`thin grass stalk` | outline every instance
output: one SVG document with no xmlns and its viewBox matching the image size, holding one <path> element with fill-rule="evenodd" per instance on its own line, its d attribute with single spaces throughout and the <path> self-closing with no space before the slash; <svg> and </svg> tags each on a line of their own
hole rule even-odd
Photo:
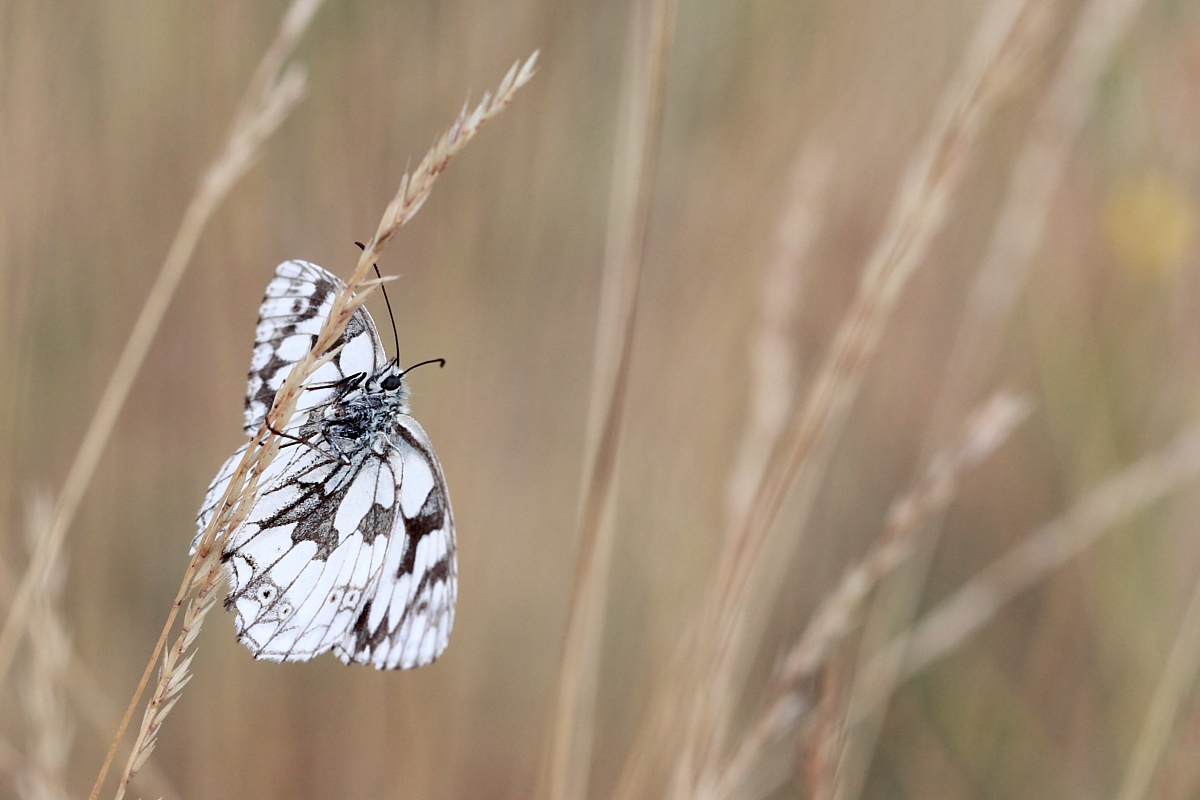
<svg viewBox="0 0 1200 800">
<path fill-rule="evenodd" d="M 1186 611 L 1146 713 L 1142 728 L 1126 769 L 1116 800 L 1142 800 L 1146 797 L 1156 770 L 1167 748 L 1178 714 L 1195 682 L 1200 665 L 1200 580 L 1195 585 Z"/>
<path fill-rule="evenodd" d="M 1185 699 L 1185 716 L 1176 722 L 1171 745 L 1156 768 L 1156 775 L 1151 785 L 1150 796 L 1168 798 L 1192 798 L 1200 796 L 1200 760 L 1195 757 L 1200 748 L 1200 714 L 1194 702 Z"/>
<path fill-rule="evenodd" d="M 747 418 L 726 486 L 726 530 L 735 531 L 744 526 L 756 488 L 763 478 L 772 445 L 779 437 L 794 401 L 798 379 L 793 327 L 809 272 L 806 261 L 824 224 L 824 202 L 836 161 L 833 151 L 823 145 L 807 145 L 797 154 L 792 165 L 782 213 L 776 223 L 773 250 L 764 267 L 761 283 L 757 321 L 748 343 L 749 364 Z M 774 711 L 777 718 L 790 715 L 795 711 L 781 703 Z"/>
<path fill-rule="evenodd" d="M 1103 75 L 1143 5 L 1145 0 L 1090 0 L 1079 13 L 1062 59 L 1032 120 L 1027 138 L 1015 161 L 993 233 L 971 287 L 922 450 L 922 461 L 938 451 L 953 423 L 981 391 L 981 386 L 999 351 L 1003 327 L 1023 289 L 1050 219 L 1049 209 L 1081 131 L 1091 111 Z M 914 554 L 877 597 L 863 642 L 864 653 L 879 647 L 911 622 L 941 531 L 941 519 L 934 519 L 918 535 Z M 878 718 L 846 740 L 846 747 L 860 749 L 856 769 L 861 778 L 882 720 Z M 855 703 L 856 690 L 851 690 L 851 704 Z"/>
<path fill-rule="evenodd" d="M 637 6 L 632 9 L 622 132 L 614 158 L 601 302 L 598 317 L 591 397 L 579 517 L 580 548 L 560 670 L 549 766 L 549 793 L 552 800 L 579 800 L 586 796 L 591 767 L 601 642 L 607 605 L 614 526 L 618 462 L 637 313 L 638 300 L 661 137 L 676 4 L 675 0 L 657 0 L 650 9 L 650 25 L 645 27 Z"/>
<path fill-rule="evenodd" d="M 206 560 L 206 571 L 198 591 L 187 607 L 178 638 L 165 655 L 154 693 L 148 703 L 140 731 L 128 760 L 116 794 L 117 800 L 123 798 L 130 782 L 146 763 L 157 742 L 157 735 L 165 718 L 178 700 L 180 693 L 191 677 L 189 669 L 195 653 L 190 651 L 200 630 L 204 618 L 213 607 L 221 584 L 221 570 L 218 559 Z"/>
<path fill-rule="evenodd" d="M 962 476 L 994 453 L 1028 417 L 1033 405 L 1027 398 L 1002 390 L 970 415 L 956 442 L 932 461 L 916 486 L 891 506 L 881 538 L 857 566 L 848 571 L 836 588 L 824 600 L 798 643 L 785 658 L 778 677 L 784 685 L 794 685 L 813 676 L 827 660 L 831 649 L 858 627 L 867 601 L 873 591 L 885 577 L 904 563 L 911 553 L 915 536 L 923 522 L 944 512 L 953 500 Z"/>
<path fill-rule="evenodd" d="M 954 442 L 935 458 L 913 488 L 892 504 L 880 538 L 857 564 L 848 569 L 814 614 L 796 645 L 785 656 L 775 674 L 771 692 L 777 699 L 753 722 L 734 755 L 716 772 L 701 781 L 700 796 L 722 799 L 742 797 L 747 778 L 759 770 L 769 748 L 793 729 L 812 704 L 798 690 L 801 683 L 815 677 L 819 669 L 827 663 L 834 649 L 858 627 L 869 597 L 881 580 L 902 564 L 912 550 L 913 538 L 923 522 L 945 510 L 953 500 L 962 477 L 999 449 L 1029 416 L 1032 406 L 1026 398 L 1002 390 L 973 412 Z M 764 793 L 775 790 L 776 786 L 764 786 Z"/>
<path fill-rule="evenodd" d="M 89 668 L 73 652 L 68 667 L 66 687 L 73 707 L 79 718 L 88 725 L 101 741 L 105 741 L 117 726 L 121 717 L 121 711 L 98 684 Z M 172 800 L 184 800 L 184 794 L 152 759 L 144 765 L 138 775 L 139 785 L 151 796 L 172 798 Z"/>
<path fill-rule="evenodd" d="M 25 688 L 22 695 L 30 730 L 28 754 L 17 780 L 19 794 L 26 800 L 64 800 L 68 797 L 65 778 L 74 731 L 64 702 L 67 666 L 71 651 L 69 640 L 55 607 L 60 599 L 65 576 L 65 566 L 60 561 L 54 567 L 31 605 L 30 622 L 39 632 L 31 638 Z M 49 529 L 53 504 L 50 495 L 38 493 L 30 499 L 25 527 L 31 551 Z"/>
<path fill-rule="evenodd" d="M 762 481 L 771 448 L 780 435 L 795 397 L 797 356 L 792 345 L 793 324 L 807 276 L 805 263 L 824 222 L 823 202 L 834 170 L 835 154 L 823 145 L 808 145 L 794 159 L 784 206 L 775 227 L 773 251 L 763 270 L 757 326 L 749 338 L 750 364 L 748 415 L 726 487 L 726 521 L 729 534 L 742 528 L 757 486 Z M 655 704 L 641 727 L 614 794 L 620 799 L 639 795 L 653 768 L 651 757 L 666 750 L 665 742 L 675 734 L 685 691 L 682 681 L 671 681 L 660 690 Z M 678 643 L 667 675 L 683 673 L 685 659 L 696 645 L 693 629 Z"/>
<path fill-rule="evenodd" d="M 802 472 L 813 469 L 812 455 L 825 440 L 836 438 L 864 372 L 901 290 L 923 261 L 933 237 L 943 225 L 951 195 L 956 188 L 981 127 L 1006 89 L 1009 77 L 1026 62 L 1032 51 L 1027 0 L 996 0 L 967 49 L 967 59 L 945 94 L 930 131 L 907 169 L 884 230 L 862 276 L 857 294 L 838 328 L 831 350 L 815 377 L 810 395 L 796 408 L 772 460 L 771 468 L 757 492 L 752 516 L 737 538 L 718 582 L 726 610 L 738 605 L 730 598 L 741 593 L 756 557 L 769 541 L 769 529 L 784 495 L 796 485 Z"/>
<path fill-rule="evenodd" d="M 271 431 L 282 430 L 291 419 L 304 382 L 336 354 L 335 343 L 371 292 L 385 281 L 368 278 L 374 262 L 401 227 L 413 217 L 427 199 L 438 176 L 484 124 L 500 113 L 511 101 L 516 91 L 532 78 L 538 54 L 534 53 L 524 63 L 516 62 L 502 80 L 494 95 L 488 91 L 474 109 L 465 106 L 453 124 L 440 136 L 415 169 L 402 177 L 398 192 L 386 208 L 374 235 L 365 247 L 353 273 L 336 296 L 311 349 L 296 364 L 275 395 L 272 406 L 236 468 L 207 528 L 200 534 L 171 611 L 137 691 L 93 789 L 93 800 L 98 793 L 121 737 L 172 628 L 180 608 L 187 602 L 183 625 L 174 647 L 168 652 L 129 759 L 116 797 L 122 797 L 128 782 L 152 751 L 159 729 L 187 681 L 191 648 L 223 578 L 218 558 L 228 537 L 245 519 L 257 499 L 258 482 L 277 452 L 281 438 Z"/>
<path fill-rule="evenodd" d="M 166 621 L 154 648 L 150 660 L 143 673 L 117 729 L 112 742 L 98 773 L 96 780 L 88 800 L 96 800 L 122 740 L 148 682 L 159 657 L 162 652 L 179 611 L 187 597 L 191 575 L 199 561 L 198 555 L 193 554 L 185 574 L 185 578 L 171 607 Z M 134 749 L 139 748 L 136 742 Z"/>
<path fill-rule="evenodd" d="M 201 180 L 107 384 L 57 498 L 53 520 L 48 534 L 41 542 L 15 594 L 0 632 L 0 686 L 4 683 L 16 649 L 28 621 L 30 602 L 61 552 L 68 531 L 125 402 L 207 222 L 233 186 L 251 166 L 262 143 L 276 130 L 304 93 L 304 74 L 296 68 L 277 74 L 247 94 L 222 154 L 214 161 Z M 276 40 L 275 51 L 288 54 L 319 4 L 313 0 L 295 0 L 286 17 L 290 23 Z"/>
<path fill-rule="evenodd" d="M 321 0 L 293 0 L 275 37 L 241 101 L 225 146 L 204 174 L 182 220 L 156 280 L 105 391 L 60 494 L 47 546 L 37 553 L 17 593 L 0 636 L 0 684 L 11 656 L 5 647 L 15 648 L 19 629 L 13 621 L 21 618 L 22 592 L 42 579 L 38 556 L 49 559 L 61 550 L 63 539 L 131 387 L 206 224 L 229 191 L 253 163 L 263 143 L 279 127 L 304 94 L 306 79 L 302 68 L 283 66 L 318 8 Z M 191 580 L 185 577 L 156 646 L 100 769 L 90 799 L 95 800 L 182 603 Z M 186 572 L 193 573 L 200 561 L 193 555 Z"/>
<path fill-rule="evenodd" d="M 843 428 L 848 411 L 900 293 L 922 263 L 934 236 L 942 227 L 952 192 L 957 188 L 980 129 L 1007 87 L 1008 79 L 1031 55 L 1028 0 L 999 0 L 992 5 L 968 50 L 967 60 L 946 93 L 932 128 L 907 170 L 884 231 L 863 274 L 855 299 L 841 322 L 830 351 L 814 379 L 810 394 L 794 411 L 758 492 L 747 524 L 726 550 L 718 583 L 721 652 L 730 652 L 750 577 L 764 555 L 792 550 L 794 537 L 772 536 L 772 524 L 785 497 L 792 492 L 808 498 L 824 470 L 825 456 Z M 807 516 L 808 502 L 799 503 L 801 521 Z M 762 584 L 755 581 L 756 593 L 762 593 Z"/>
<path fill-rule="evenodd" d="M 789 189 L 783 212 L 776 225 L 774 250 L 765 267 L 761 285 L 756 326 L 749 341 L 747 418 L 726 486 L 726 530 L 735 532 L 744 526 L 756 488 L 762 480 L 772 446 L 778 440 L 795 400 L 798 355 L 795 351 L 793 326 L 809 272 L 806 261 L 824 222 L 824 203 L 835 162 L 834 153 L 826 146 L 809 145 L 802 150 L 791 167 Z"/>
<path fill-rule="evenodd" d="M 907 679 L 958 649 L 967 639 L 987 624 L 1006 604 L 1100 541 L 1104 536 L 1151 504 L 1156 503 L 1200 476 L 1200 425 L 1195 425 L 1178 434 L 1172 442 L 1099 483 L 1064 514 L 1036 530 L 965 583 L 961 588 L 924 615 L 911 629 L 897 636 L 863 666 L 861 682 L 865 688 L 859 706 L 851 706 L 848 724 L 852 725 L 890 697 L 892 674 Z"/>
<path fill-rule="evenodd" d="M 695 766 L 719 761 L 725 745 L 737 686 L 765 615 L 754 612 L 777 595 L 784 567 L 797 547 L 832 452 L 899 295 L 924 260 L 934 235 L 942 228 L 952 193 L 957 189 L 980 130 L 1012 82 L 1043 42 L 1044 25 L 1029 0 L 994 0 L 966 51 L 966 60 L 945 93 L 930 130 L 906 172 L 877 247 L 868 262 L 855 297 L 803 404 L 798 404 L 774 452 L 744 528 L 729 539 L 721 557 L 717 578 L 703 613 L 707 652 L 700 657 L 710 666 L 690 704 L 695 710 L 686 729 L 687 744 L 675 776 L 676 796 L 690 796 L 696 779 Z M 773 525 L 786 496 L 797 523 L 784 531 Z"/>
<path fill-rule="evenodd" d="M 66 679 L 61 683 L 77 716 L 102 738 L 108 737 L 119 721 L 121 712 L 100 686 L 90 668 L 82 659 L 71 643 L 62 619 L 57 614 L 37 621 L 39 636 L 44 635 L 63 643 L 67 649 Z M 150 762 L 141 775 L 141 780 L 155 795 L 180 799 L 183 795 L 164 774 Z M 9 603 L 15 588 L 15 579 L 0 561 L 0 602 Z M 47 495 L 46 520 L 41 530 L 48 529 L 53 499 Z"/>
<path fill-rule="evenodd" d="M 835 666 L 820 676 L 817 703 L 801 735 L 800 752 L 796 771 L 811 800 L 829 800 L 836 787 L 837 758 L 843 734 L 842 714 L 849 687 L 844 681 L 848 674 Z M 760 792 L 753 797 L 764 797 L 766 792 Z"/>
</svg>

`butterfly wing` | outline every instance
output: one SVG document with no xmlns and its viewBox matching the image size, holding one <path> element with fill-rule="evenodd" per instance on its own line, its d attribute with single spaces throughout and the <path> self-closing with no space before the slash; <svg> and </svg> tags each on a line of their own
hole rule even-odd
<svg viewBox="0 0 1200 800">
<path fill-rule="evenodd" d="M 237 610 L 238 639 L 259 657 L 275 660 L 307 660 L 331 648 L 344 662 L 370 664 L 381 669 L 408 669 L 430 663 L 445 650 L 453 623 L 457 584 L 454 524 L 443 472 L 424 431 L 412 417 L 402 416 L 397 422 L 398 438 L 384 457 L 365 449 L 349 464 L 333 461 L 297 443 L 273 462 L 264 481 L 267 486 L 247 520 L 225 550 L 232 586 L 227 605 Z"/>
<path fill-rule="evenodd" d="M 265 291 L 261 305 L 247 384 L 244 431 L 249 437 L 257 432 L 271 406 L 276 393 L 296 364 L 311 348 L 331 308 L 335 296 L 345 285 L 340 279 L 320 266 L 305 261 L 289 260 L 279 264 Z M 374 323 L 363 307 L 354 314 L 338 342 L 343 347 L 336 358 L 315 373 L 308 382 L 310 386 L 333 382 L 357 373 L 372 374 L 387 361 Z M 284 429 L 290 428 L 308 418 L 309 412 L 329 401 L 332 389 L 310 389 L 302 393 L 297 403 L 297 416 Z"/>
<path fill-rule="evenodd" d="M 299 260 L 290 260 L 279 263 L 262 299 L 247 384 L 244 430 L 249 437 L 257 432 L 273 402 L 275 394 L 296 364 L 311 348 L 331 308 L 335 295 L 345 285 L 339 278 L 316 264 Z M 310 386 L 335 382 L 349 375 L 376 370 L 386 359 L 376 328 L 365 308 L 359 308 L 337 342 L 343 346 L 337 357 L 317 371 L 306 383 Z M 222 465 L 208 489 L 197 518 L 198 531 L 193 546 L 207 526 L 245 450 L 244 445 Z M 310 388 L 301 391 L 294 417 L 284 426 L 284 430 L 293 430 L 302 426 L 332 398 L 332 389 Z"/>
<path fill-rule="evenodd" d="M 244 524 L 232 536 L 223 555 L 232 584 L 226 605 L 236 611 L 238 639 L 258 657 L 276 660 L 306 660 L 331 648 L 348 630 L 384 563 L 390 530 L 382 524 L 395 507 L 396 479 L 382 459 L 367 449 L 345 464 L 303 444 L 293 443 L 275 459 L 264 474 L 263 490 Z"/>
<path fill-rule="evenodd" d="M 208 525 L 249 443 L 241 447 L 231 456 L 226 460 L 209 486 L 197 517 L 197 532 L 192 544 L 194 548 Z"/>
<path fill-rule="evenodd" d="M 456 544 L 453 517 L 442 468 L 424 431 L 415 419 L 404 415 L 397 420 L 398 437 L 387 459 L 397 481 L 395 510 L 385 560 L 348 632 L 332 649 L 345 663 L 371 664 L 380 669 L 408 669 L 428 664 L 440 656 L 447 646 L 454 619 L 457 584 Z"/>
</svg>

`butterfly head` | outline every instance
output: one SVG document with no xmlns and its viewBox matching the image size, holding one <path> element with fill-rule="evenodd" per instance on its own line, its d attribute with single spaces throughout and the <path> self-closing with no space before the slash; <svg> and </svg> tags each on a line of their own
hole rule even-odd
<svg viewBox="0 0 1200 800">
<path fill-rule="evenodd" d="M 409 391 L 404 380 L 404 375 L 406 371 L 400 368 L 395 360 L 387 362 L 378 372 L 364 378 L 360 388 L 365 395 L 382 398 L 386 398 L 386 404 L 393 408 L 397 408 L 407 414 L 407 400 Z"/>
</svg>

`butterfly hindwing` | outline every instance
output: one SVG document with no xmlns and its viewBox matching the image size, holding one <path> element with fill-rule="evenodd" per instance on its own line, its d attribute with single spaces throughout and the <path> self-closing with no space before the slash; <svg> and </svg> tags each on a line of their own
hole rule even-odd
<svg viewBox="0 0 1200 800">
<path fill-rule="evenodd" d="M 368 663 L 380 668 L 411 668 L 432 662 L 445 650 L 453 623 L 457 586 L 457 574 L 453 517 L 442 470 L 422 427 L 408 416 L 400 418 L 400 442 L 391 455 L 392 468 L 401 476 L 396 512 L 392 520 L 391 544 L 376 585 L 346 638 L 333 649 L 344 662 Z"/>
<path fill-rule="evenodd" d="M 352 622 L 383 562 L 390 541 L 375 528 L 347 519 L 348 510 L 373 503 L 384 482 L 384 500 L 395 494 L 394 478 L 379 471 L 380 459 L 369 454 L 345 465 L 299 445 L 278 456 L 264 476 L 264 489 L 246 521 L 226 547 L 226 557 L 231 577 L 230 605 L 237 613 L 238 638 L 258 656 L 278 660 L 304 660 L 331 648 Z M 277 476 L 270 474 L 281 460 L 284 466 Z"/>
<path fill-rule="evenodd" d="M 197 517 L 197 533 L 193 541 L 193 548 L 195 547 L 210 521 L 248 445 L 243 445 L 231 456 L 224 463 L 210 484 Z"/>
</svg>

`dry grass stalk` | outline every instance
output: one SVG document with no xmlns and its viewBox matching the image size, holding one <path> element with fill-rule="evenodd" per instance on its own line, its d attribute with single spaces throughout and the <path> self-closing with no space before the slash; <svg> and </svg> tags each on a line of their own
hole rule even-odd
<svg viewBox="0 0 1200 800">
<path fill-rule="evenodd" d="M 318 8 L 321 0 L 294 0 L 286 12 L 283 23 L 243 97 L 224 148 L 202 177 L 112 376 L 60 494 L 44 558 L 57 553 L 130 388 L 209 218 L 236 182 L 248 170 L 266 139 L 276 130 L 305 93 L 305 72 L 296 65 L 286 68 L 284 64 Z M 195 555 L 168 617 L 167 622 L 99 771 L 90 799 L 96 799 L 105 777 L 187 592 L 191 578 L 200 562 Z M 36 555 L 16 595 L 0 639 L 0 683 L 10 656 L 4 647 L 15 647 L 24 591 L 42 579 Z"/>
<path fill-rule="evenodd" d="M 42 540 L 18 588 L 0 634 L 0 685 L 3 684 L 19 641 L 28 621 L 30 603 L 60 554 L 65 537 L 130 390 L 209 218 L 230 190 L 251 165 L 262 142 L 275 131 L 304 93 L 304 74 L 295 67 L 253 85 L 243 102 L 224 150 L 202 178 L 110 378 L 57 498 L 54 516 L 48 535 Z M 319 3 L 312 0 L 296 0 L 286 16 L 290 24 L 272 46 L 281 64 Z"/>
<path fill-rule="evenodd" d="M 132 778 L 142 769 L 155 747 L 162 722 L 179 699 L 180 693 L 191 677 L 189 668 L 195 653 L 190 652 L 205 617 L 215 604 L 216 596 L 221 584 L 221 571 L 217 559 L 209 559 L 203 583 L 192 602 L 187 607 L 178 638 L 165 654 L 155 691 L 148 704 L 134 749 L 130 756 L 116 795 L 118 800 L 123 797 Z"/>
<path fill-rule="evenodd" d="M 824 146 L 807 146 L 795 160 L 790 171 L 790 186 L 784 210 L 776 226 L 774 251 L 765 268 L 761 286 L 757 323 L 749 344 L 748 416 L 731 469 L 726 491 L 727 531 L 740 530 L 743 526 L 757 487 L 761 481 L 772 446 L 778 440 L 793 404 L 798 380 L 793 325 L 809 271 L 805 268 L 809 253 L 824 222 L 823 204 L 835 162 L 834 152 Z"/>
<path fill-rule="evenodd" d="M 1145 0 L 1089 0 L 1079 13 L 1061 62 L 1030 124 L 1027 139 L 1015 161 L 993 234 L 973 282 L 923 446 L 925 458 L 939 449 L 959 415 L 978 396 L 985 373 L 994 365 L 1004 324 L 1022 290 L 1050 218 L 1048 211 L 1104 73 Z M 880 647 L 898 631 L 910 623 L 941 531 L 936 521 L 918 535 L 915 553 L 876 598 L 864 646 L 868 651 Z M 882 721 L 877 719 L 847 740 L 847 746 L 859 749 L 857 772 L 862 773 Z"/>
<path fill-rule="evenodd" d="M 740 530 L 757 486 L 761 482 L 771 447 L 778 439 L 794 398 L 797 381 L 792 326 L 806 274 L 803 264 L 823 224 L 823 200 L 834 169 L 834 153 L 823 146 L 808 146 L 796 157 L 791 168 L 789 190 L 775 230 L 775 246 L 763 273 L 758 323 L 750 338 L 749 413 L 726 488 L 726 519 L 728 532 Z M 675 724 L 682 702 L 681 685 L 674 683 L 664 688 L 672 699 L 658 701 L 653 718 L 644 723 L 638 737 L 647 742 L 663 743 Z M 651 746 L 635 746 L 616 793 L 617 797 L 631 797 L 653 767 L 649 759 L 654 750 Z M 690 639 L 680 642 L 671 672 L 680 673 L 681 663 L 696 643 Z"/>
<path fill-rule="evenodd" d="M 816 800 L 829 800 L 836 786 L 837 757 L 843 732 L 841 721 L 846 696 L 849 688 L 840 681 L 843 673 L 835 668 L 823 673 L 820 681 L 819 696 L 812 723 L 803 735 L 799 759 L 799 776 L 807 791 L 806 797 Z M 759 792 L 755 797 L 765 796 L 766 792 Z"/>
<path fill-rule="evenodd" d="M 118 724 L 121 712 L 98 683 L 89 667 L 74 649 L 61 618 L 56 614 L 33 621 L 41 636 L 48 636 L 51 640 L 62 642 L 66 649 L 65 679 L 61 683 L 77 716 L 102 738 L 107 738 Z M 148 763 L 139 780 L 157 796 L 181 798 L 182 794 L 153 763 Z M 0 562 L 0 600 L 7 602 L 15 590 L 15 579 Z M 52 505 L 48 505 L 45 525 L 49 524 Z"/>
<path fill-rule="evenodd" d="M 977 270 L 937 407 L 940 411 L 955 412 L 965 407 L 977 390 L 978 372 L 994 363 L 1000 340 L 1000 330 L 1026 283 L 1029 271 L 1050 220 L 1049 208 L 1079 136 L 1091 110 L 1096 91 L 1115 53 L 1146 0 L 1090 0 L 1080 13 L 1061 63 L 1031 123 L 1028 137 L 1014 163 L 1005 196 L 988 248 Z M 935 427 L 947 414 L 934 414 Z"/>
<path fill-rule="evenodd" d="M 1044 41 L 1046 27 L 1037 6 L 1025 0 L 997 0 L 990 5 L 966 53 L 966 60 L 946 92 L 929 132 L 906 171 L 883 232 L 860 281 L 859 288 L 804 402 L 797 405 L 774 451 L 744 527 L 729 537 L 720 561 L 718 576 L 702 616 L 709 641 L 698 661 L 709 666 L 694 693 L 685 753 L 674 781 L 680 796 L 690 795 L 695 778 L 688 765 L 712 764 L 723 750 L 740 671 L 751 654 L 763 616 L 752 612 L 777 595 L 783 569 L 798 542 L 827 464 L 901 290 L 922 263 L 935 233 L 941 229 L 952 192 L 956 189 L 983 122 L 989 117 L 1010 83 Z M 781 531 L 772 525 L 786 496 L 794 499 L 798 524 Z"/>
<path fill-rule="evenodd" d="M 639 738 L 649 746 L 636 748 L 617 787 L 616 796 L 625 800 L 644 794 L 656 758 L 672 750 L 680 719 L 685 720 L 681 753 L 676 759 L 671 791 L 677 797 L 691 797 L 701 771 L 721 762 L 739 671 L 753 650 L 755 619 L 750 607 L 777 596 L 782 570 L 796 545 L 831 453 L 899 293 L 922 262 L 934 235 L 940 230 L 948 204 L 979 131 L 1013 78 L 1043 41 L 1046 27 L 1028 0 L 994 0 L 966 51 L 966 60 L 948 88 L 930 130 L 906 171 L 882 234 L 861 279 L 859 289 L 803 402 L 796 404 L 773 450 L 743 526 L 730 532 L 719 561 L 717 578 L 693 625 L 684 633 L 671 669 L 672 678 L 660 693 Z M 799 525 L 773 534 L 772 526 L 786 496 L 794 497 Z"/>
<path fill-rule="evenodd" d="M 1039 529 L 933 609 L 908 632 L 898 636 L 873 655 L 859 674 L 848 712 L 847 726 L 856 726 L 882 709 L 898 683 L 952 652 L 989 621 L 1009 601 L 1050 574 L 1055 569 L 1087 549 L 1115 527 L 1151 503 L 1156 502 L 1200 474 L 1200 425 L 1182 432 L 1173 443 L 1111 477 L 1078 501 L 1067 513 Z"/>
<path fill-rule="evenodd" d="M 933 460 L 917 485 L 890 508 L 881 538 L 860 564 L 848 571 L 836 588 L 823 602 L 797 645 L 784 660 L 780 673 L 781 683 L 793 685 L 812 676 L 828 657 L 829 651 L 859 624 L 866 599 L 882 579 L 906 559 L 911 550 L 914 535 L 925 521 L 940 515 L 952 502 L 962 475 L 995 452 L 1028 417 L 1032 410 L 1031 402 L 1024 397 L 1001 390 L 970 416 L 957 442 Z"/>
<path fill-rule="evenodd" d="M 1032 15 L 1023 0 L 999 0 L 992 5 L 967 51 L 967 61 L 946 93 L 932 129 L 909 166 L 884 231 L 860 281 L 858 292 L 840 325 L 830 351 L 815 377 L 809 396 L 794 411 L 755 498 L 750 519 L 727 548 L 718 585 L 722 622 L 720 638 L 727 642 L 736 629 L 746 585 L 764 554 L 778 555 L 777 538 L 771 539 L 771 525 L 785 496 L 796 487 L 804 491 L 821 476 L 825 454 L 842 429 L 848 411 L 902 288 L 920 265 L 936 232 L 941 229 L 950 196 L 956 187 L 983 121 L 990 115 L 1007 86 L 1006 77 L 1017 73 L 1041 38 L 1042 26 L 1030 24 Z"/>
<path fill-rule="evenodd" d="M 428 197 L 437 178 L 456 154 L 471 140 L 482 126 L 501 112 L 511 101 L 517 90 L 523 87 L 534 75 L 539 52 L 535 51 L 523 63 L 519 61 L 513 64 L 500 83 L 494 94 L 487 91 L 472 112 L 465 105 L 456 120 L 438 139 L 414 171 L 403 176 L 398 192 L 386 209 L 375 234 L 360 258 L 354 276 L 365 276 L 390 239 L 414 216 Z"/>
<path fill-rule="evenodd" d="M 590 772 L 599 663 L 614 533 L 612 513 L 616 497 L 617 467 L 646 238 L 656 173 L 676 5 L 675 0 L 658 0 L 646 9 L 651 18 L 646 25 L 639 8 L 632 9 L 621 131 L 614 161 L 601 299 L 598 320 L 579 516 L 580 548 L 561 664 L 547 779 L 552 800 L 576 800 L 585 796 Z"/>
<path fill-rule="evenodd" d="M 898 674 L 903 681 L 955 650 L 992 619 L 1005 604 L 1046 577 L 1056 569 L 1097 543 L 1104 535 L 1148 505 L 1158 501 L 1200 475 L 1200 425 L 1181 432 L 1173 442 L 1105 480 L 1074 504 L 1066 513 L 1038 529 L 925 615 L 909 632 L 900 635 L 872 657 L 863 670 L 863 699 L 857 708 L 851 707 L 850 725 L 889 698 L 894 686 L 889 676 Z"/>
<path fill-rule="evenodd" d="M 464 108 L 450 128 L 440 136 L 415 170 L 403 176 L 399 188 L 345 287 L 338 294 L 311 350 L 299 360 L 276 394 L 273 405 L 237 467 L 207 529 L 202 532 L 147 670 L 147 677 L 156 662 L 180 608 L 188 601 L 179 637 L 167 655 L 130 756 L 117 796 L 122 798 L 126 785 L 151 753 L 159 729 L 189 678 L 190 650 L 221 583 L 221 568 L 218 557 L 227 536 L 246 518 L 257 496 L 259 479 L 277 453 L 280 440 L 271 430 L 281 430 L 292 416 L 304 381 L 337 353 L 331 349 L 370 293 L 387 279 L 369 280 L 370 268 L 399 229 L 413 217 L 428 196 L 437 177 L 480 128 L 508 105 L 515 93 L 533 76 L 537 52 L 522 63 L 516 62 L 503 79 L 495 95 L 487 92 L 474 110 Z M 97 778 L 93 799 L 99 792 L 108 762 Z M 147 680 L 145 676 L 129 708 L 134 708 Z M 121 736 L 119 731 L 110 758 Z"/>
<path fill-rule="evenodd" d="M 22 697 L 31 732 L 28 754 L 17 777 L 18 792 L 26 800 L 64 800 L 68 797 L 65 780 L 73 733 L 64 698 L 64 689 L 68 684 L 66 673 L 71 651 L 70 643 L 55 608 L 65 579 L 65 570 L 61 561 L 54 566 L 31 605 L 29 624 L 38 632 L 30 641 L 28 672 Z M 27 513 L 26 531 L 31 551 L 37 544 L 48 532 L 52 516 L 52 500 L 48 495 L 38 493 L 31 499 Z"/>
<path fill-rule="evenodd" d="M 718 773 L 714 772 L 701 781 L 700 795 L 716 798 L 742 797 L 746 779 L 758 770 L 768 748 L 790 732 L 809 706 L 797 687 L 815 676 L 828 660 L 835 647 L 858 627 L 868 598 L 879 582 L 900 565 L 911 553 L 913 536 L 924 521 L 943 512 L 954 498 L 961 476 L 994 453 L 1032 411 L 1027 399 L 1007 392 L 999 392 L 971 415 L 956 441 L 932 463 L 912 490 L 892 504 L 881 537 L 860 562 L 847 571 L 814 614 L 801 637 L 782 662 L 775 677 L 772 692 L 777 698 L 750 728 L 736 752 Z M 813 739 L 825 748 L 838 739 L 827 732 Z M 823 764 L 828 753 L 808 753 Z M 823 697 L 818 707 L 829 702 Z"/>
<path fill-rule="evenodd" d="M 1177 716 L 1195 682 L 1200 665 L 1200 581 L 1197 581 L 1173 645 L 1149 705 L 1143 725 L 1117 795 L 1117 800 L 1141 800 L 1146 797 L 1156 770 L 1171 738 Z"/>
<path fill-rule="evenodd" d="M 106 741 L 118 724 L 122 711 L 104 692 L 87 666 L 73 653 L 68 668 L 66 687 L 73 708 L 80 719 L 88 725 L 101 741 Z M 163 771 L 152 761 L 148 761 L 138 774 L 139 785 L 152 796 L 173 798 L 173 800 L 182 800 L 183 794 Z"/>
<path fill-rule="evenodd" d="M 1200 760 L 1195 757 L 1200 748 L 1200 711 L 1195 703 L 1185 700 L 1186 716 L 1176 723 L 1172 746 L 1164 753 L 1149 791 L 1150 796 L 1166 798 L 1190 798 L 1200 796 Z"/>
</svg>

